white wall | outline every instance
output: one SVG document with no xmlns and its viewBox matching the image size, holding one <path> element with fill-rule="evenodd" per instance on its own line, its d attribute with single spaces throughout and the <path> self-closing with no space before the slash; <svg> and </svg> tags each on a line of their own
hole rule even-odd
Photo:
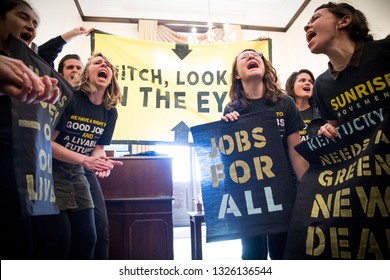
<svg viewBox="0 0 390 280">
<path fill-rule="evenodd" d="M 326 70 L 328 60 L 326 56 L 312 54 L 307 47 L 305 35 L 303 28 L 310 18 L 317 7 L 329 1 L 326 0 L 312 0 L 300 16 L 291 27 L 286 34 L 284 45 L 280 45 L 278 50 L 275 50 L 275 54 L 281 55 L 286 62 L 277 65 L 277 70 L 279 71 L 283 82 L 287 79 L 291 72 L 304 68 L 310 69 L 316 77 L 317 76 Z M 380 39 L 386 37 L 390 32 L 390 19 L 389 15 L 390 7 L 390 0 L 346 0 L 342 2 L 347 2 L 364 13 L 370 25 L 371 33 L 374 37 L 374 39 Z"/>
<path fill-rule="evenodd" d="M 272 38 L 272 61 L 280 76 L 283 86 L 291 72 L 304 68 L 310 69 L 316 77 L 323 72 L 327 66 L 327 58 L 322 55 L 312 55 L 308 49 L 303 28 L 317 7 L 328 1 L 326 0 L 312 0 L 309 4 L 286 33 L 274 32 L 267 32 L 244 30 L 242 32 L 242 40 L 252 40 L 262 36 L 266 36 Z M 138 38 L 138 25 L 132 24 L 82 22 L 81 18 L 78 13 L 74 0 L 64 0 L 60 1 L 46 0 L 28 0 L 32 5 L 40 16 L 41 21 L 39 26 L 38 33 L 35 43 L 40 44 L 53 37 L 63 33 L 75 27 L 84 26 L 88 29 L 92 27 L 103 31 L 125 37 L 134 38 Z M 344 0 L 356 8 L 362 11 L 366 16 L 370 25 L 371 31 L 375 39 L 382 38 L 390 34 L 390 18 L 388 14 L 390 10 L 390 0 Z M 68 53 L 76 53 L 80 55 L 85 62 L 90 54 L 90 37 L 84 38 L 80 37 L 75 39 L 66 45 L 59 58 Z M 55 60 L 58 64 L 59 59 Z M 261 16 L 261 10 L 258 15 Z"/>
</svg>

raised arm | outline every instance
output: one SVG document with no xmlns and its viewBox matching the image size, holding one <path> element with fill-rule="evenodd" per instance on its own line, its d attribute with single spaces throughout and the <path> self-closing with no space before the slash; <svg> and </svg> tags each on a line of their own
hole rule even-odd
<svg viewBox="0 0 390 280">
<path fill-rule="evenodd" d="M 54 68 L 54 62 L 58 55 L 63 49 L 64 45 L 76 37 L 82 35 L 88 36 L 94 29 L 93 28 L 87 29 L 84 27 L 78 27 L 80 28 L 75 28 L 66 32 L 59 36 L 53 38 L 48 41 L 42 45 L 38 49 L 38 54 L 49 64 Z"/>
</svg>

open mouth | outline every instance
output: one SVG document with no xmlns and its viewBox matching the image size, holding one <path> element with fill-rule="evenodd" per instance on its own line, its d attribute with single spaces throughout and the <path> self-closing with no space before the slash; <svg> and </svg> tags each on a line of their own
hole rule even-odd
<svg viewBox="0 0 390 280">
<path fill-rule="evenodd" d="M 258 68 L 259 67 L 257 63 L 254 61 L 250 63 L 247 65 L 248 70 L 249 69 Z"/>
<path fill-rule="evenodd" d="M 70 77 L 71 77 L 72 80 L 75 80 L 79 78 L 81 76 L 77 73 L 71 73 Z"/>
<path fill-rule="evenodd" d="M 21 39 L 27 43 L 31 40 L 32 36 L 32 34 L 25 32 L 26 33 L 21 33 L 20 36 Z"/>
<path fill-rule="evenodd" d="M 311 31 L 309 32 L 307 32 L 306 35 L 306 39 L 308 43 L 316 36 L 316 33 Z"/>
<path fill-rule="evenodd" d="M 108 76 L 106 71 L 102 70 L 101 69 L 98 73 L 98 77 L 101 78 L 107 79 L 107 75 Z"/>
<path fill-rule="evenodd" d="M 310 92 L 311 88 L 309 87 L 303 87 L 303 90 L 306 92 Z"/>
</svg>

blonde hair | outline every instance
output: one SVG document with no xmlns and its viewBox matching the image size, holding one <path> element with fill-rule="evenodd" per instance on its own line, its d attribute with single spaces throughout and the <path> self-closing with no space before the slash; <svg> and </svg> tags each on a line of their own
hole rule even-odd
<svg viewBox="0 0 390 280">
<path fill-rule="evenodd" d="M 76 88 L 79 89 L 89 95 L 90 94 L 94 93 L 98 90 L 95 85 L 91 83 L 86 74 L 89 67 L 93 58 L 97 57 L 101 57 L 107 62 L 107 66 L 112 70 L 113 74 L 111 81 L 109 85 L 106 89 L 103 98 L 103 103 L 106 109 L 108 110 L 116 106 L 120 102 L 122 98 L 122 94 L 119 85 L 117 81 L 117 69 L 110 62 L 102 53 L 94 53 L 89 59 L 82 73 L 78 84 Z"/>
</svg>

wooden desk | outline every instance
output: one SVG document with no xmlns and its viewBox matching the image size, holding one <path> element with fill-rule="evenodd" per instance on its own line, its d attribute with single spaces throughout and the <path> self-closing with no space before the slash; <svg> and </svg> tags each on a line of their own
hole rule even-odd
<svg viewBox="0 0 390 280">
<path fill-rule="evenodd" d="M 195 212 L 188 212 L 190 219 L 191 241 L 191 250 L 192 260 L 202 260 L 202 235 L 201 228 L 202 224 L 205 220 L 204 219 L 204 215 L 203 213 Z"/>
<path fill-rule="evenodd" d="M 161 260 L 173 260 L 173 232 L 172 209 L 173 196 L 172 181 L 172 159 L 168 157 L 136 157 L 120 157 L 112 159 L 123 161 L 123 165 L 115 167 L 108 178 L 99 179 L 105 199 L 109 222 L 109 259 Z"/>
</svg>

